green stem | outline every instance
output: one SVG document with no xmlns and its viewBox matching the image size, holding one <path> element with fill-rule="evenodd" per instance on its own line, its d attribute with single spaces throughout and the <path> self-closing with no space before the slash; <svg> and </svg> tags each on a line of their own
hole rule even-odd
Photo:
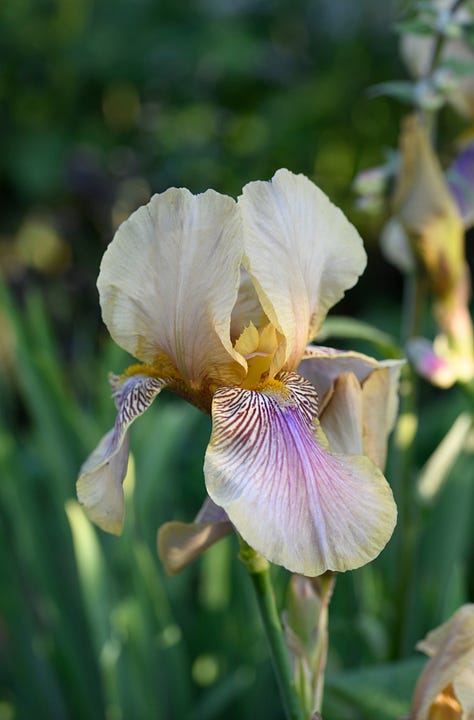
<svg viewBox="0 0 474 720">
<path fill-rule="evenodd" d="M 469 408 L 474 420 L 474 380 L 466 382 L 459 382 L 460 387 L 463 392 L 467 402 L 469 406 Z"/>
<path fill-rule="evenodd" d="M 415 482 L 414 455 L 418 416 L 418 377 L 408 365 L 404 372 L 400 389 L 400 411 L 395 438 L 395 466 L 393 476 L 396 481 L 395 490 L 399 511 L 398 530 L 398 576 L 397 581 L 394 638 L 394 657 L 402 657 L 411 650 L 410 629 L 410 619 L 413 615 L 412 610 L 417 538 L 417 510 L 414 497 Z M 426 290 L 425 284 L 416 271 L 406 280 L 403 313 L 403 322 L 402 333 L 404 342 L 420 334 Z"/>
<path fill-rule="evenodd" d="M 270 649 L 274 668 L 288 720 L 305 720 L 295 687 L 291 665 L 276 604 L 274 593 L 269 571 L 269 563 L 241 539 L 240 558 L 244 564 L 251 578 L 255 591 L 262 619 Z"/>
<path fill-rule="evenodd" d="M 442 53 L 446 39 L 445 35 L 442 31 L 438 31 L 434 36 L 434 43 L 430 61 L 424 77 L 429 78 L 433 75 L 441 59 Z M 429 132 L 430 137 L 434 137 L 436 132 L 437 108 L 436 110 L 430 111 L 422 110 L 421 113 L 425 118 Z M 450 17 L 454 15 L 460 7 L 464 4 L 465 0 L 455 0 L 449 10 Z"/>
<path fill-rule="evenodd" d="M 317 579 L 319 583 L 320 610 L 317 627 L 317 654 L 315 659 L 314 670 L 315 683 L 314 690 L 314 707 L 316 713 L 322 710 L 325 674 L 328 650 L 328 621 L 329 607 L 333 592 L 336 578 L 336 574 L 329 572 Z"/>
<path fill-rule="evenodd" d="M 435 42 L 427 74 L 428 77 L 433 73 L 437 66 L 441 58 L 441 55 L 446 37 L 442 32 L 437 32 L 435 36 Z M 465 0 L 455 0 L 452 5 L 449 11 L 450 16 L 453 16 L 462 5 L 464 4 Z"/>
</svg>

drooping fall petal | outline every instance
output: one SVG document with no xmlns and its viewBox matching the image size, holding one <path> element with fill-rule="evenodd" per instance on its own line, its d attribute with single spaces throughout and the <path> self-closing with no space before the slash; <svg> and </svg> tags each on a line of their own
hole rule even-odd
<svg viewBox="0 0 474 720">
<path fill-rule="evenodd" d="M 316 335 L 330 307 L 342 298 L 345 291 L 354 285 L 366 265 L 366 255 L 359 235 L 340 210 L 333 205 L 325 194 L 306 177 L 281 168 L 269 182 L 252 182 L 246 185 L 238 202 L 243 218 L 245 259 L 244 264 L 253 280 L 262 306 L 269 320 L 286 339 L 286 353 L 280 366 L 273 368 L 274 373 L 283 367 L 294 370 L 302 356 L 307 342 Z"/>
<path fill-rule="evenodd" d="M 173 575 L 178 573 L 220 539 L 232 532 L 233 528 L 232 524 L 228 521 L 201 523 L 188 523 L 175 521 L 166 523 L 158 531 L 158 553 L 167 573 Z"/>
<path fill-rule="evenodd" d="M 97 447 L 81 467 L 80 474 L 76 485 L 78 498 L 89 518 L 105 531 L 118 535 L 121 533 L 123 524 L 124 501 L 122 484 L 126 474 L 129 450 L 128 439 L 128 429 L 132 422 L 147 409 L 154 399 L 167 384 L 166 380 L 146 375 L 135 374 L 124 378 L 112 377 L 111 381 L 114 388 L 114 395 L 118 410 L 117 418 L 113 429 L 104 436 Z"/>
<path fill-rule="evenodd" d="M 328 569 L 342 571 L 363 565 L 378 555 L 392 534 L 396 518 L 396 510 L 391 491 L 384 477 L 368 458 L 351 455 L 334 454 L 328 451 L 313 424 L 317 411 L 317 396 L 310 383 L 293 373 L 284 373 L 260 391 L 229 387 L 219 388 L 214 395 L 212 411 L 213 427 L 204 467 L 207 489 L 211 498 L 226 511 L 231 521 L 247 543 L 269 560 L 301 574 L 315 577 Z"/>
<path fill-rule="evenodd" d="M 158 553 L 167 573 L 173 575 L 178 573 L 216 542 L 233 531 L 233 527 L 224 511 L 213 503 L 211 499 L 207 498 L 193 523 L 179 522 L 175 521 L 166 523 L 159 528 L 157 539 Z"/>
<path fill-rule="evenodd" d="M 167 358 L 189 385 L 199 385 L 204 377 L 213 377 L 234 383 L 243 375 L 245 363 L 233 350 L 230 338 L 230 316 L 238 294 L 242 253 L 240 216 L 235 201 L 212 190 L 195 196 L 185 189 L 172 188 L 161 194 L 153 196 L 149 204 L 139 209 L 119 228 L 102 261 L 98 284 L 104 320 L 114 340 L 122 347 L 139 359 L 152 364 Z"/>
</svg>

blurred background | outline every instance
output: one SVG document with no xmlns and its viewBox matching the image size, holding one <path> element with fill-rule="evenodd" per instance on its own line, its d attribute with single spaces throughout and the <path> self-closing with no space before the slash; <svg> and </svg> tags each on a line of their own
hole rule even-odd
<svg viewBox="0 0 474 720">
<path fill-rule="evenodd" d="M 370 258 L 365 276 L 334 312 L 359 317 L 399 336 L 402 279 L 381 257 L 377 243 L 382 217 L 369 218 L 355 209 L 351 183 L 357 171 L 382 161 L 387 147 L 396 146 L 402 107 L 387 98 L 371 98 L 366 89 L 379 82 L 404 77 L 392 25 L 407 3 L 336 0 L 17 0 L 0 6 L 0 720 L 94 718 L 105 720 L 283 718 L 249 581 L 236 558 L 236 539 L 228 537 L 175 579 L 166 577 L 156 556 L 156 529 L 168 519 L 192 520 L 204 497 L 202 466 L 210 422 L 180 400 L 165 394 L 131 430 L 135 463 L 128 476 L 126 527 L 121 539 L 111 538 L 89 525 L 75 502 L 75 482 L 79 466 L 115 418 L 106 373 L 122 371 L 132 360 L 111 342 L 101 320 L 95 283 L 102 254 L 119 223 L 154 193 L 175 185 L 199 192 L 211 187 L 237 197 L 246 181 L 270 178 L 280 166 L 308 175 L 344 210 L 363 235 Z M 396 589 L 393 542 L 376 563 L 338 579 L 330 620 L 331 645 L 326 700 L 327 718 L 396 718 L 406 711 L 420 661 L 413 658 L 415 641 L 473 593 L 472 472 L 461 457 L 451 481 L 423 525 L 423 554 L 402 643 L 394 635 Z M 417 450 L 420 466 L 459 410 L 457 391 L 444 393 L 422 386 L 423 418 Z M 457 136 L 459 120 L 448 110 L 442 118 L 448 140 Z M 275 578 L 282 599 L 288 576 L 276 569 Z"/>
</svg>

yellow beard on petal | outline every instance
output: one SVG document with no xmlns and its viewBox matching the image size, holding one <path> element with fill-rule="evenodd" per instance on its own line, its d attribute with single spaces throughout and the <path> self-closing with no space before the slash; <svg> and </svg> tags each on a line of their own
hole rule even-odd
<svg viewBox="0 0 474 720">
<path fill-rule="evenodd" d="M 280 380 L 270 378 L 259 385 L 255 389 L 270 397 L 272 397 L 283 407 L 290 405 L 294 405 L 294 403 L 290 389 Z"/>
<path fill-rule="evenodd" d="M 194 387 L 187 383 L 175 367 L 171 360 L 163 353 L 155 358 L 153 364 L 142 364 L 138 363 L 130 366 L 120 375 L 120 380 L 136 375 L 145 375 L 162 379 L 167 380 L 167 388 L 207 414 L 211 412 L 212 397 L 214 388 L 213 388 L 210 380 L 203 382 L 198 386 Z"/>
</svg>

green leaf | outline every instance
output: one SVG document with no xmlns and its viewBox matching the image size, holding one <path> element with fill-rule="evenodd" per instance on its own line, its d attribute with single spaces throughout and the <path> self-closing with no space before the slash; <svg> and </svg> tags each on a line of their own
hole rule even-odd
<svg viewBox="0 0 474 720">
<path fill-rule="evenodd" d="M 367 720 L 397 720 L 408 712 L 415 685 L 425 661 L 421 658 L 413 658 L 402 662 L 334 674 L 328 674 L 326 682 L 326 696 L 323 711 L 323 717 L 336 717 L 331 708 L 335 706 L 341 708 L 341 701 L 346 701 L 348 711 L 356 709 L 362 714 L 353 716 Z"/>
<path fill-rule="evenodd" d="M 444 59 L 438 68 L 448 70 L 454 75 L 459 77 L 463 77 L 474 73 L 474 61 L 470 60 L 460 60 L 453 58 Z"/>
<path fill-rule="evenodd" d="M 468 413 L 461 413 L 427 461 L 420 472 L 417 482 L 417 494 L 422 504 L 427 505 L 432 504 L 446 481 L 455 463 L 465 447 L 472 425 L 472 416 Z"/>
<path fill-rule="evenodd" d="M 366 341 L 370 343 L 386 358 L 403 358 L 403 352 L 393 336 L 380 330 L 368 323 L 348 317 L 341 316 L 327 318 L 322 327 L 316 339 L 318 343 L 324 342 L 329 338 L 343 338 Z"/>
<path fill-rule="evenodd" d="M 454 612 L 458 606 L 469 599 L 467 566 L 465 558 L 469 556 L 472 545 L 472 516 L 474 509 L 474 490 L 472 480 L 473 451 L 466 448 L 466 452 L 461 453 L 449 474 L 449 481 L 444 484 L 428 516 L 419 547 L 417 581 L 419 591 L 417 617 L 418 626 L 414 630 L 414 638 L 418 639 L 429 629 L 436 626 Z"/>
<path fill-rule="evenodd" d="M 409 81 L 390 81 L 375 85 L 369 88 L 368 91 L 369 96 L 373 98 L 383 96 L 388 96 L 409 104 L 415 104 L 417 98 L 416 85 Z"/>
<path fill-rule="evenodd" d="M 434 35 L 433 25 L 429 23 L 423 21 L 419 19 L 414 19 L 412 20 L 402 21 L 395 24 L 395 31 L 401 34 L 430 35 Z"/>
<path fill-rule="evenodd" d="M 110 637 L 110 582 L 107 571 L 106 562 L 97 536 L 97 532 L 86 517 L 82 509 L 76 501 L 71 500 L 66 503 L 66 512 L 70 524 L 84 603 L 86 608 L 96 650 L 98 656 L 102 652 L 105 644 Z"/>
</svg>

